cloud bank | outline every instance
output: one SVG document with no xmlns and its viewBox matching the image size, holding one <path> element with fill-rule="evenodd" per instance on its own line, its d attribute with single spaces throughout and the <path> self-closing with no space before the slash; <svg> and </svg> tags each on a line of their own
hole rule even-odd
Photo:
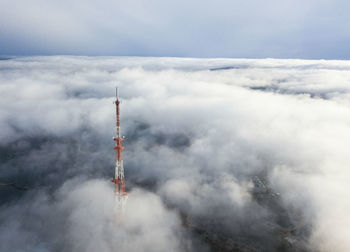
<svg viewBox="0 0 350 252">
<path fill-rule="evenodd" d="M 348 16 L 349 2 L 344 0 L 326 0 L 316 1 L 288 0 L 284 1 L 268 0 L 263 2 L 256 0 L 219 1 L 213 2 L 193 0 L 189 1 L 179 0 L 175 2 L 155 0 L 149 1 L 116 1 L 78 0 L 73 1 L 61 0 L 46 1 L 42 0 L 27 1 L 23 0 L 0 0 L 0 21 L 1 55 L 103 55 L 205 57 L 248 57 L 252 58 L 269 57 L 284 58 L 349 59 L 349 40 L 350 34 L 347 25 L 350 21 Z"/>
<path fill-rule="evenodd" d="M 226 251 L 230 248 L 252 251 L 273 251 L 293 249 L 323 251 L 349 251 L 348 228 L 350 222 L 349 179 L 347 145 L 350 139 L 349 99 L 350 63 L 346 61 L 332 61 L 216 59 L 138 58 L 69 57 L 57 56 L 22 58 L 0 61 L 0 121 L 1 181 L 12 182 L 31 189 L 24 191 L 2 187 L 0 192 L 4 201 L 0 209 L 0 218 L 4 224 L 0 229 L 1 250 L 48 251 L 113 251 L 116 246 L 123 247 L 124 251 Z M 122 101 L 122 132 L 126 137 L 124 158 L 128 188 L 131 192 L 128 204 L 127 225 L 119 229 L 112 221 L 112 185 L 106 182 L 113 176 L 113 155 L 114 114 L 113 97 L 116 84 L 120 87 Z M 257 192 L 257 177 L 266 180 L 272 190 L 266 200 Z"/>
</svg>

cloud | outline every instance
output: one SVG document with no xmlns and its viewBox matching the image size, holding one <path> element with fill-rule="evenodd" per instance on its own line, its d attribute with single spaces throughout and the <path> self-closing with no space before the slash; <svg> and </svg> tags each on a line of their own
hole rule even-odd
<svg viewBox="0 0 350 252">
<path fill-rule="evenodd" d="M 50 1 L 36 0 L 31 2 L 2 0 L 0 4 L 0 36 L 2 40 L 0 55 L 55 55 L 59 54 L 82 55 L 107 55 L 209 57 L 259 57 L 349 59 L 348 48 L 349 33 L 346 25 L 349 21 L 347 13 L 348 2 L 343 0 L 301 1 L 283 1 L 270 0 L 263 2 L 254 0 L 244 1 L 216 1 L 215 3 L 199 1 L 163 1 L 155 0 L 146 2 L 134 1 L 106 1 L 102 3 L 96 0 L 82 1 Z"/>
<path fill-rule="evenodd" d="M 52 198 L 47 193 L 37 192 L 22 199 L 19 204 L 3 208 L 1 212 L 1 217 L 4 221 L 1 230 L 1 251 L 19 251 L 25 249 L 25 251 L 58 251 L 62 250 L 73 251 L 115 251 L 116 247 L 124 251 L 162 251 L 170 249 L 172 251 L 181 251 L 180 237 L 186 238 L 183 234 L 180 220 L 175 213 L 166 209 L 158 196 L 151 193 L 138 189 L 133 190 L 130 194 L 127 215 L 122 217 L 128 220 L 123 226 L 117 226 L 113 212 L 113 197 L 111 185 L 105 181 L 97 180 L 86 181 L 75 179 L 65 183 Z"/>
<path fill-rule="evenodd" d="M 0 232 L 3 249 L 29 247 L 41 251 L 54 250 L 110 251 L 117 246 L 123 246 L 122 240 L 134 240 L 126 245 L 125 251 L 164 251 L 164 247 L 171 247 L 174 251 L 197 250 L 223 246 L 273 251 L 290 246 L 299 249 L 347 251 L 350 247 L 347 238 L 349 200 L 347 143 L 349 139 L 349 63 L 345 61 L 332 61 L 217 59 L 78 57 L 57 56 L 22 58 L 0 61 L 0 108 L 1 180 L 27 186 L 34 189 L 20 193 L 12 189 L 0 189 L 7 203 L 0 209 L 1 219 L 6 220 Z M 124 158 L 129 196 L 127 225 L 122 232 L 111 222 L 112 188 L 104 181 L 112 177 L 114 158 L 112 137 L 115 131 L 113 98 L 115 85 L 119 85 L 122 99 L 122 134 L 126 136 Z M 254 192 L 257 182 L 251 179 L 256 176 L 266 181 L 269 198 Z M 22 237 L 16 244 L 12 237 Z M 156 237 L 160 237 L 151 249 Z"/>
</svg>

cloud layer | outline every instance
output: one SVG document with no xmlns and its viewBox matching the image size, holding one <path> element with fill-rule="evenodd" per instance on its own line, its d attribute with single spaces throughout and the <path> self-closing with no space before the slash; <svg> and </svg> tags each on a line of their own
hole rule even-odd
<svg viewBox="0 0 350 252">
<path fill-rule="evenodd" d="M 288 0 L 284 1 L 270 0 L 265 1 L 247 0 L 206 2 L 195 0 L 189 1 L 179 0 L 175 2 L 155 0 L 149 1 L 117 1 L 75 0 L 74 2 L 65 0 L 46 1 L 42 0 L 27 1 L 21 0 L 14 2 L 10 0 L 0 0 L 0 21 L 1 55 L 107 55 L 150 56 L 209 57 L 248 57 L 304 58 L 349 59 L 349 17 L 347 11 L 350 7 L 347 0 L 326 0 L 316 1 Z"/>
<path fill-rule="evenodd" d="M 288 245 L 323 251 L 348 251 L 350 247 L 347 228 L 350 224 L 349 179 L 347 145 L 350 139 L 350 88 L 350 63 L 346 61 L 331 61 L 215 59 L 208 60 L 165 58 L 116 58 L 58 57 L 20 58 L 0 61 L 0 105 L 1 180 L 33 188 L 25 192 L 0 187 L 5 201 L 0 210 L 0 217 L 4 222 L 0 235 L 2 250 L 14 249 L 52 251 L 68 250 L 77 251 L 112 251 L 115 246 L 124 246 L 125 251 L 200 251 L 213 249 L 211 244 L 200 238 L 205 234 L 210 237 L 214 232 L 220 237 L 230 237 L 232 243 L 251 250 L 273 251 Z M 132 191 L 128 204 L 129 216 L 124 230 L 113 226 L 111 219 L 113 189 L 106 181 L 113 176 L 113 161 L 114 107 L 112 103 L 115 85 L 120 86 L 122 102 L 122 132 L 126 137 L 124 158 L 128 189 Z M 266 179 L 278 196 L 278 200 L 261 201 L 253 192 L 255 176 Z M 289 233 L 282 242 L 279 238 L 282 232 Z"/>
</svg>

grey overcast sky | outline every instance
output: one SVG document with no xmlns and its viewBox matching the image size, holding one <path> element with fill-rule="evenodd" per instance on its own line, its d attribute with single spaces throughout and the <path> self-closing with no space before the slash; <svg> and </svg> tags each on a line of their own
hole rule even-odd
<svg viewBox="0 0 350 252">
<path fill-rule="evenodd" d="M 340 0 L 210 0 L 149 0 L 145 1 L 127 0 L 20 0 L 0 0 L 0 55 L 46 55 L 69 54 L 74 55 L 149 56 L 206 57 L 289 58 L 322 59 L 350 59 L 350 1 Z"/>
</svg>

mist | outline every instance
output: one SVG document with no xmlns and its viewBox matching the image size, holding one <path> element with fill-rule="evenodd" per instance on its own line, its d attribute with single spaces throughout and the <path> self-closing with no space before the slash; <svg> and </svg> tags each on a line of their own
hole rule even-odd
<svg viewBox="0 0 350 252">
<path fill-rule="evenodd" d="M 1 203 L 0 210 L 0 251 L 114 251 L 117 247 L 124 251 L 229 251 L 234 248 L 238 251 L 347 251 L 350 247 L 348 228 L 350 224 L 350 180 L 348 146 L 350 139 L 350 62 L 317 60 L 155 58 L 123 57 L 85 57 L 53 56 L 13 58 L 0 61 L 0 183 L 11 183 L 16 186 L 0 186 Z M 120 87 L 122 133 L 126 138 L 123 156 L 129 196 L 125 224 L 119 227 L 113 220 L 113 183 L 109 182 L 114 174 L 114 155 L 112 138 L 115 133 L 114 86 Z M 256 192 L 256 177 L 261 178 L 269 185 L 271 198 L 265 199 Z"/>
</svg>

